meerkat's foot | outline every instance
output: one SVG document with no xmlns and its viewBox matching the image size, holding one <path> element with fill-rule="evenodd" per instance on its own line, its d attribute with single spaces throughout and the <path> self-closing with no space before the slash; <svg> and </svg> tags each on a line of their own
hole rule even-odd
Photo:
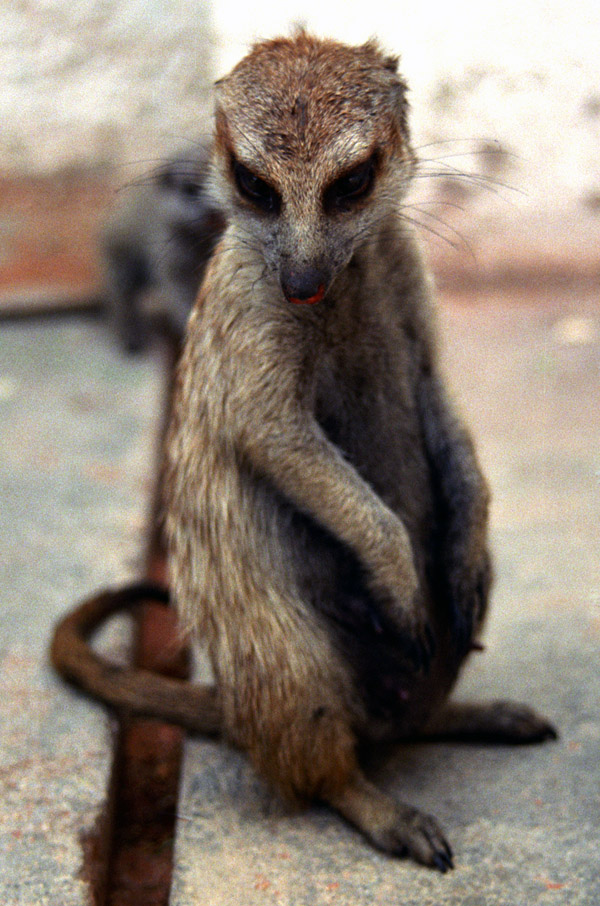
<svg viewBox="0 0 600 906">
<path fill-rule="evenodd" d="M 454 867 L 452 851 L 439 826 L 434 818 L 388 796 L 372 784 L 362 774 L 357 773 L 340 794 L 328 798 L 328 802 L 353 824 L 378 848 L 392 855 L 411 858 L 421 864 L 435 868 L 443 873 Z"/>
<path fill-rule="evenodd" d="M 426 729 L 425 736 L 438 739 L 507 744 L 524 744 L 537 743 L 558 738 L 558 732 L 550 722 L 527 705 L 508 701 L 496 701 L 489 703 L 460 704 L 450 703 L 444 707 Z"/>
</svg>

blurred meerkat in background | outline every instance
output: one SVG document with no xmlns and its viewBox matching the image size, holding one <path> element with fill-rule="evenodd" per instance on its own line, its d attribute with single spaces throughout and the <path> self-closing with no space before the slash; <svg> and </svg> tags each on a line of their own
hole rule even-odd
<svg viewBox="0 0 600 906">
<path fill-rule="evenodd" d="M 123 188 L 102 232 L 100 246 L 109 315 L 122 347 L 130 353 L 143 348 L 148 332 L 149 314 L 145 311 L 144 298 L 148 290 L 155 290 L 159 298 L 163 324 L 174 338 L 181 339 L 208 260 L 224 228 L 224 215 L 205 190 L 209 150 L 206 145 L 199 145 L 190 154 L 173 156 L 140 182 Z"/>
</svg>

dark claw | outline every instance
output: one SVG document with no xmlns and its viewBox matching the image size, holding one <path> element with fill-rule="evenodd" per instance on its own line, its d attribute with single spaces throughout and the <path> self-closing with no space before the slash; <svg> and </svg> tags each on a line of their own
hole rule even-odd
<svg viewBox="0 0 600 906">
<path fill-rule="evenodd" d="M 451 857 L 446 854 L 446 852 L 439 852 L 434 854 L 433 858 L 433 862 L 435 866 L 440 872 L 445 873 L 450 869 L 450 870 L 454 868 L 453 862 Z"/>
</svg>

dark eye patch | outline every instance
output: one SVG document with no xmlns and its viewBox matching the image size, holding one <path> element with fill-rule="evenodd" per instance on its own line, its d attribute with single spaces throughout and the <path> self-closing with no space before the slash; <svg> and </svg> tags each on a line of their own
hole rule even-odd
<svg viewBox="0 0 600 906">
<path fill-rule="evenodd" d="M 256 208 L 266 213 L 278 214 L 281 208 L 281 198 L 278 192 L 267 182 L 255 174 L 248 168 L 237 160 L 232 159 L 232 170 L 237 189 L 241 196 Z"/>
<path fill-rule="evenodd" d="M 189 179 L 184 179 L 181 185 L 181 193 L 186 196 L 191 198 L 198 197 L 201 193 L 201 188 L 200 184 Z"/>
<path fill-rule="evenodd" d="M 376 173 L 376 154 L 374 153 L 367 160 L 356 166 L 331 183 L 326 189 L 323 196 L 323 203 L 326 211 L 349 210 L 354 203 L 368 196 L 374 184 Z"/>
</svg>

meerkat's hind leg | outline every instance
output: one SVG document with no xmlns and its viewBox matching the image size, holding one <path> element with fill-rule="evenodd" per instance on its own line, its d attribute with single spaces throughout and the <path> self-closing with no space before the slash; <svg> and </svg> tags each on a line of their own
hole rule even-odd
<svg viewBox="0 0 600 906">
<path fill-rule="evenodd" d="M 340 793 L 327 799 L 328 803 L 357 828 L 379 849 L 392 855 L 411 858 L 421 864 L 435 868 L 444 873 L 453 867 L 453 853 L 435 818 L 393 798 L 382 791 L 367 779 L 358 768 Z"/>
<path fill-rule="evenodd" d="M 526 704 L 501 700 L 488 703 L 447 703 L 425 729 L 422 738 L 440 740 L 495 743 L 500 744 L 530 744 L 558 738 L 558 733 L 553 724 Z"/>
</svg>

